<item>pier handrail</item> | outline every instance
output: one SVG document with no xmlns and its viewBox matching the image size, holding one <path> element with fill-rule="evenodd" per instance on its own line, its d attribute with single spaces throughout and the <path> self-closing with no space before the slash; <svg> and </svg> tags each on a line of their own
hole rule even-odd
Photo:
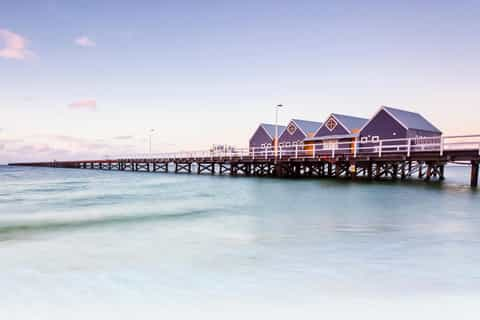
<svg viewBox="0 0 480 320">
<path fill-rule="evenodd" d="M 148 159 L 152 161 L 161 161 L 167 159 L 208 159 L 212 160 L 229 159 L 244 159 L 248 158 L 258 160 L 262 160 L 275 158 L 283 160 L 292 159 L 324 158 L 331 159 L 340 156 L 358 157 L 371 154 L 380 158 L 385 157 L 391 154 L 404 154 L 409 157 L 413 153 L 423 152 L 436 153 L 443 155 L 444 151 L 467 150 L 478 150 L 480 156 L 480 135 L 457 135 L 453 136 L 415 137 L 395 139 L 388 139 L 364 142 L 358 141 L 350 141 L 331 143 L 324 142 L 291 144 L 289 145 L 281 144 L 276 152 L 274 146 L 264 147 L 242 147 L 219 151 L 213 150 L 201 150 L 170 152 L 162 153 L 132 155 L 124 157 L 118 157 L 115 159 Z"/>
<path fill-rule="evenodd" d="M 403 180 L 414 174 L 418 173 L 419 178 L 428 181 L 433 177 L 444 179 L 444 168 L 447 163 L 458 163 L 466 160 L 472 167 L 470 184 L 473 188 L 478 186 L 480 158 L 480 135 L 456 136 L 414 137 L 398 139 L 387 139 L 381 140 L 377 138 L 361 139 L 328 140 L 321 142 L 308 142 L 297 144 L 282 144 L 275 148 L 271 146 L 263 147 L 216 149 L 158 153 L 154 154 L 141 154 L 103 159 L 92 160 L 56 161 L 29 163 L 13 163 L 8 165 L 66 168 L 154 172 L 168 172 L 173 166 L 175 173 L 199 173 L 241 175 L 292 177 L 309 176 L 350 177 L 354 179 L 362 175 L 372 179 L 390 178 Z"/>
</svg>

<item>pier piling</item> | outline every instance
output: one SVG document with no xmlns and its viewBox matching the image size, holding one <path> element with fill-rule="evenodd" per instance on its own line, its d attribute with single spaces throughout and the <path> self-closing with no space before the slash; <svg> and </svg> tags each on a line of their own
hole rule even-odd
<svg viewBox="0 0 480 320">
<path fill-rule="evenodd" d="M 478 187 L 479 173 L 479 161 L 472 161 L 471 163 L 472 167 L 471 172 L 471 187 L 475 188 Z"/>
</svg>

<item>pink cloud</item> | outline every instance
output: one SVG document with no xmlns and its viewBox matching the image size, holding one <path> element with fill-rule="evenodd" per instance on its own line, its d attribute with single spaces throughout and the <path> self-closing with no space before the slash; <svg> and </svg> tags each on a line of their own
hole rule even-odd
<svg viewBox="0 0 480 320">
<path fill-rule="evenodd" d="M 89 139 L 85 138 L 63 135 L 37 135 L 16 140 L 12 139 L 8 140 L 0 140 L 0 163 L 40 161 L 65 160 L 98 159 L 104 159 L 107 155 L 112 158 L 141 153 L 138 150 L 138 145 L 112 143 L 110 140 Z"/>
<path fill-rule="evenodd" d="M 73 41 L 79 46 L 86 47 L 95 47 L 96 45 L 96 43 L 87 37 L 86 36 L 82 36 L 77 38 Z"/>
<path fill-rule="evenodd" d="M 26 153 L 34 153 L 32 154 L 39 153 L 50 153 L 55 151 L 57 150 L 51 147 L 46 144 L 39 144 L 37 145 L 25 145 L 21 147 L 16 149 L 15 151 L 19 153 L 25 154 Z"/>
<path fill-rule="evenodd" d="M 22 60 L 28 57 L 33 55 L 27 48 L 27 40 L 23 37 L 17 34 L 5 29 L 0 29 L 0 57 L 8 59 L 13 59 Z"/>
<path fill-rule="evenodd" d="M 96 100 L 90 99 L 91 100 L 85 99 L 87 100 L 82 100 L 76 101 L 70 104 L 69 103 L 69 107 L 72 109 L 79 110 L 88 110 L 93 111 L 97 110 L 97 105 Z"/>
</svg>

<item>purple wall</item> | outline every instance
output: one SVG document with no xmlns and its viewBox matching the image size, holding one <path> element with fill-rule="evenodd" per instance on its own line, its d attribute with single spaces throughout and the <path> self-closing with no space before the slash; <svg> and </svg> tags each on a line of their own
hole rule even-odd
<svg viewBox="0 0 480 320">
<path fill-rule="evenodd" d="M 318 137 L 330 135 L 341 135 L 350 134 L 349 132 L 345 130 L 341 124 L 339 123 L 333 131 L 330 131 L 326 126 L 327 122 L 328 123 L 329 118 L 317 133 L 314 137 Z"/>
<path fill-rule="evenodd" d="M 273 141 L 270 137 L 261 126 L 259 126 L 250 140 L 249 145 L 250 148 L 256 147 L 261 147 L 262 144 L 272 144 L 273 146 Z"/>
<path fill-rule="evenodd" d="M 374 148 L 378 146 L 378 142 L 372 143 L 372 137 L 379 137 L 380 140 L 399 139 L 414 138 L 418 136 L 425 137 L 435 137 L 439 135 L 438 133 L 420 130 L 406 129 L 394 119 L 385 111 L 381 110 L 372 120 L 360 133 L 359 144 L 360 148 L 360 152 L 376 152 Z M 399 145 L 407 144 L 407 141 L 394 141 L 390 142 L 383 142 L 383 146 L 394 145 L 398 146 Z M 368 143 L 362 143 L 362 139 L 368 138 Z M 401 150 L 404 147 L 400 147 Z M 383 150 L 389 150 L 388 148 Z"/>
<path fill-rule="evenodd" d="M 358 140 L 359 152 L 362 153 L 372 153 L 378 151 L 375 147 L 379 146 L 378 140 L 371 141 L 373 137 L 378 137 L 379 140 L 394 139 L 403 139 L 407 138 L 407 130 L 387 113 L 382 109 L 361 132 Z M 383 145 L 399 145 L 404 143 L 401 141 L 394 141 L 390 142 L 384 142 Z M 367 143 L 361 142 L 368 138 Z M 388 152 L 388 149 L 384 150 Z"/>
<path fill-rule="evenodd" d="M 279 138 L 279 143 L 281 143 L 290 142 L 290 143 L 298 141 L 303 142 L 303 141 L 306 137 L 298 127 L 297 128 L 293 135 L 291 135 L 288 131 L 288 124 L 287 127 Z"/>
<path fill-rule="evenodd" d="M 370 142 L 372 136 L 379 136 L 380 140 L 391 139 L 402 139 L 407 138 L 407 130 L 402 126 L 395 120 L 386 112 L 382 109 L 372 120 L 360 133 L 360 141 L 362 137 L 368 137 Z"/>
</svg>

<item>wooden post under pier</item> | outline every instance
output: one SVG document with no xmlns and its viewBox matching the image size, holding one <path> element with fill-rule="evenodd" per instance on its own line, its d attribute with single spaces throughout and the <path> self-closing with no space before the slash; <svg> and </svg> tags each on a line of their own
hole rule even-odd
<svg viewBox="0 0 480 320">
<path fill-rule="evenodd" d="M 424 175 L 423 172 L 423 164 L 420 160 L 418 163 L 418 175 L 419 179 L 422 179 Z"/>
<path fill-rule="evenodd" d="M 392 166 L 392 180 L 397 180 L 398 177 L 398 173 L 399 169 L 398 171 L 399 166 L 398 163 L 393 163 Z"/>
<path fill-rule="evenodd" d="M 479 173 L 479 161 L 472 161 L 471 163 L 472 167 L 471 172 L 471 187 L 475 188 L 478 187 Z"/>
<path fill-rule="evenodd" d="M 442 164 L 439 168 L 439 177 L 440 181 L 446 180 L 445 179 L 445 165 Z"/>
<path fill-rule="evenodd" d="M 429 162 L 427 165 L 426 174 L 425 180 L 428 181 L 430 181 L 432 174 L 432 166 Z"/>
<path fill-rule="evenodd" d="M 367 167 L 367 175 L 369 180 L 372 180 L 373 178 L 373 162 L 371 161 L 369 161 Z"/>
</svg>

